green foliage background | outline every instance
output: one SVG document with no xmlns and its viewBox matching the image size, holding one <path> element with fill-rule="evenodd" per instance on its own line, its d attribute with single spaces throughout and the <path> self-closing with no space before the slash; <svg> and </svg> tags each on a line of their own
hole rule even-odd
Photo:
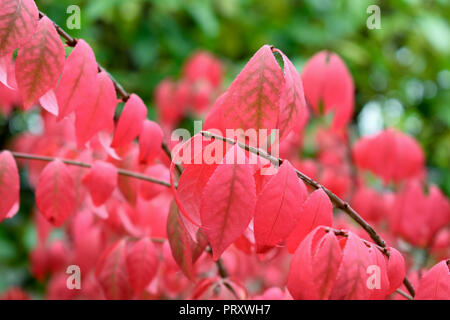
<svg viewBox="0 0 450 320">
<path fill-rule="evenodd" d="M 67 6 L 76 4 L 81 8 L 81 30 L 67 30 L 72 36 L 85 39 L 93 48 L 98 61 L 118 79 L 128 91 L 138 93 L 153 110 L 153 90 L 161 79 L 168 76 L 178 78 L 184 60 L 197 49 L 208 49 L 222 60 L 226 69 L 226 83 L 230 82 L 257 49 L 268 42 L 288 54 L 300 72 L 307 59 L 320 50 L 327 49 L 336 52 L 345 60 L 355 80 L 356 94 L 355 130 L 364 133 L 370 127 L 393 126 L 416 137 L 425 151 L 430 181 L 439 185 L 446 194 L 450 196 L 450 26 L 450 2 L 446 0 L 397 0 L 387 1 L 365 0 L 313 0 L 305 1 L 283 0 L 86 0 L 37 0 L 37 7 L 66 30 Z M 31 280 L 27 270 L 27 254 L 34 244 L 34 235 L 31 223 L 24 212 L 29 211 L 33 201 L 32 194 L 28 192 L 27 200 L 22 204 L 21 215 L 0 225 L 0 292 L 9 285 L 20 284 L 42 293 L 42 287 Z M 381 30 L 369 30 L 365 24 L 369 15 L 366 10 L 372 3 L 381 7 Z M 16 114 L 15 125 L 7 127 L 11 135 L 26 129 L 27 115 Z M 5 130 L 5 124 L 0 118 L 0 132 Z"/>
</svg>

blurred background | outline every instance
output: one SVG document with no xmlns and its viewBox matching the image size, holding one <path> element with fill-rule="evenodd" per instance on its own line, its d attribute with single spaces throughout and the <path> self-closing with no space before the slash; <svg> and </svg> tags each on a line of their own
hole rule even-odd
<svg viewBox="0 0 450 320">
<path fill-rule="evenodd" d="M 65 0 L 36 0 L 39 9 L 75 37 L 85 39 L 93 48 L 98 61 L 130 92 L 134 92 L 141 96 L 150 108 L 150 117 L 155 119 L 154 104 L 154 89 L 164 77 L 179 78 L 184 61 L 198 49 L 210 51 L 222 61 L 225 71 L 225 86 L 229 84 L 252 55 L 264 44 L 270 44 L 282 50 L 293 62 L 299 71 L 313 54 L 324 49 L 336 52 L 347 64 L 354 78 L 356 89 L 356 108 L 354 116 L 354 131 L 360 136 L 375 133 L 386 127 L 395 127 L 415 137 L 425 151 L 430 182 L 437 184 L 446 194 L 450 195 L 450 3 L 446 0 L 358 1 L 318 0 L 303 1 L 285 0 L 97 0 L 86 1 Z M 28 274 L 28 253 L 34 245 L 35 236 L 32 222 L 27 215 L 21 214 L 10 221 L 4 221 L 0 226 L 0 292 L 12 284 L 21 284 L 38 292 L 42 289 Z M 33 127 L 33 113 L 14 112 L 8 123 L 0 114 L 0 150 L 7 138 Z M 381 29 L 369 30 L 365 23 L 370 14 L 365 11 L 370 4 L 377 4 L 381 10 Z M 67 30 L 68 6 L 76 4 L 81 8 L 81 30 Z M 21 212 L 29 212 L 34 202 L 32 191 L 22 196 Z"/>
</svg>

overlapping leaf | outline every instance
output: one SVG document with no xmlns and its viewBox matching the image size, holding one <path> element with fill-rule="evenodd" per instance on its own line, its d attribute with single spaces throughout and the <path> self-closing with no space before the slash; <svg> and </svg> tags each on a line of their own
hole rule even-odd
<svg viewBox="0 0 450 320">
<path fill-rule="evenodd" d="M 57 97 L 59 109 L 58 119 L 62 119 L 73 111 L 83 106 L 83 104 L 88 104 L 95 99 L 95 88 L 97 69 L 97 65 L 94 53 L 89 45 L 84 40 L 80 39 L 72 52 L 67 59 L 65 64 L 57 90 Z"/>
<path fill-rule="evenodd" d="M 147 116 L 147 109 L 144 103 L 138 95 L 132 94 L 129 99 L 126 103 L 123 110 L 118 122 L 116 129 L 114 133 L 114 138 L 111 145 L 114 149 L 115 148 L 122 146 L 130 142 L 134 139 L 141 133 L 144 121 Z"/>
<path fill-rule="evenodd" d="M 287 244 L 289 252 L 293 253 L 301 242 L 310 231 L 321 225 L 326 226 L 332 226 L 332 221 L 333 207 L 328 197 L 322 189 L 315 190 L 303 204 L 298 218 L 298 222 L 287 239 Z"/>
<path fill-rule="evenodd" d="M 256 202 L 256 191 L 252 167 L 248 164 L 240 164 L 235 160 L 245 158 L 244 152 L 239 147 L 235 146 L 228 151 L 225 159 L 225 163 L 220 164 L 214 172 L 207 184 L 203 192 L 200 209 L 200 214 L 202 229 L 209 241 L 213 252 L 213 257 L 216 261 L 221 255 L 224 250 L 238 238 L 239 238 L 248 226 L 252 218 Z M 237 157 L 232 161 L 228 160 L 235 155 Z"/>
<path fill-rule="evenodd" d="M 117 102 L 114 86 L 112 81 L 106 72 L 101 72 L 96 76 L 96 80 L 94 84 L 96 93 L 95 94 L 95 99 L 79 106 L 75 111 L 76 117 L 75 123 L 78 147 L 81 147 L 97 133 L 102 130 L 112 128 L 115 109 Z"/>
<path fill-rule="evenodd" d="M 0 15 L 0 56 L 9 55 L 22 44 L 29 40 L 35 31 L 38 23 L 38 10 L 34 1 L 32 0 L 0 0 L 0 6 L 1 10 Z"/>
<path fill-rule="evenodd" d="M 19 51 L 16 61 L 16 78 L 17 84 L 22 96 L 25 109 L 29 107 L 50 90 L 55 88 L 58 80 L 64 68 L 65 56 L 65 51 L 63 45 L 53 24 L 47 17 L 43 17 L 39 22 L 35 33 L 32 38 L 23 45 Z"/>
<path fill-rule="evenodd" d="M 117 181 L 118 175 L 117 170 L 115 166 L 109 163 L 102 161 L 95 161 L 92 167 L 83 179 L 83 183 L 89 190 L 93 203 L 97 206 L 104 204 L 106 200 L 110 197 L 117 185 Z"/>
<path fill-rule="evenodd" d="M 127 265 L 126 260 L 126 240 L 120 240 L 105 251 L 99 261 L 96 271 L 96 277 L 107 299 L 116 300 L 123 300 L 130 299 L 132 295 L 132 290 L 129 282 Z"/>
<path fill-rule="evenodd" d="M 9 151 L 0 152 L 0 195 L 1 193 L 0 202 L 0 223 L 3 219 L 12 217 L 17 211 L 19 207 L 19 194 L 20 184 L 18 171 L 16 163 L 14 158 Z"/>
<path fill-rule="evenodd" d="M 62 225 L 69 215 L 73 212 L 75 205 L 75 189 L 74 182 L 66 165 L 59 160 L 54 160 L 46 166 L 39 177 L 36 189 L 36 204 L 39 210 L 49 222 L 58 227 Z"/>
<path fill-rule="evenodd" d="M 150 283 L 155 276 L 158 269 L 158 256 L 154 245 L 151 239 L 146 237 L 131 245 L 127 252 L 126 261 L 129 276 L 129 280 L 134 291 L 137 294 L 141 293 Z"/>
<path fill-rule="evenodd" d="M 299 221 L 301 205 L 307 196 L 306 188 L 303 182 L 298 178 L 296 173 L 290 162 L 286 160 L 283 163 L 277 173 L 266 183 L 258 197 L 255 210 L 255 218 L 254 222 L 255 238 L 258 252 L 263 252 L 270 248 L 279 244 L 288 237 L 292 230 Z"/>
</svg>

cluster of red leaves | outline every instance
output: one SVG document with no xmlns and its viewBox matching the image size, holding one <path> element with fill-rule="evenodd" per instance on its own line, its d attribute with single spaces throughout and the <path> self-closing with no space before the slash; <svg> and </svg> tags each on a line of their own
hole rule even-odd
<svg viewBox="0 0 450 320">
<path fill-rule="evenodd" d="M 182 77 L 177 81 L 170 78 L 164 79 L 157 87 L 155 91 L 155 102 L 158 113 L 158 119 L 165 131 L 171 132 L 182 119 L 191 111 L 198 116 L 203 116 L 217 96 L 221 86 L 223 78 L 223 70 L 221 62 L 216 58 L 207 52 L 200 51 L 193 54 L 186 62 L 183 68 Z"/>
<path fill-rule="evenodd" d="M 437 187 L 431 185 L 427 195 L 423 152 L 412 138 L 391 129 L 358 141 L 351 148 L 346 127 L 352 118 L 354 105 L 353 80 L 343 61 L 334 53 L 320 52 L 305 65 L 302 75 L 280 50 L 266 45 L 257 51 L 226 91 L 217 98 L 206 115 L 205 128 L 211 130 L 241 129 L 237 139 L 259 147 L 263 140 L 252 141 L 244 130 L 279 129 L 280 147 L 284 160 L 278 169 L 262 158 L 250 162 L 254 154 L 217 139 L 204 139 L 201 134 L 194 136 L 180 151 L 199 141 L 201 151 L 190 155 L 190 160 L 204 159 L 206 153 L 218 160 L 212 163 L 185 160 L 175 188 L 175 164 L 160 151 L 164 135 L 159 125 L 147 119 L 147 107 L 136 94 L 128 96 L 119 119 L 114 118 L 118 101 L 114 84 L 105 71 L 100 71 L 90 46 L 81 39 L 66 59 L 64 47 L 52 22 L 46 16 L 39 20 L 34 0 L 0 0 L 2 11 L 0 15 L 0 104 L 5 115 L 18 102 L 26 110 L 37 104 L 43 108 L 36 110 L 44 126 L 41 133 L 24 132 L 11 142 L 10 150 L 50 157 L 51 162 L 20 160 L 19 165 L 27 167 L 28 184 L 35 189 L 36 201 L 35 223 L 38 239 L 30 258 L 31 272 L 39 281 L 48 281 L 46 296 L 50 299 L 146 299 L 169 298 L 218 299 L 386 299 L 400 286 L 408 269 L 417 290 L 416 299 L 450 299 L 449 242 L 450 204 Z M 166 130 L 176 127 L 190 108 L 198 113 L 206 111 L 220 89 L 222 70 L 220 62 L 208 53 L 199 52 L 186 63 L 181 81 L 164 80 L 157 89 L 155 98 L 161 123 Z M 333 210 L 333 204 L 322 189 L 312 190 L 299 179 L 295 167 L 321 183 L 341 198 L 348 200 L 388 241 L 388 249 L 377 247 L 362 230 Z M 14 217 L 19 207 L 19 176 L 16 162 L 11 152 L 3 150 L 0 154 L 0 220 Z M 333 113 L 332 126 L 316 130 L 316 155 L 310 159 L 301 158 L 303 130 L 309 119 L 307 104 L 316 116 Z M 425 273 L 412 270 L 413 246 L 429 250 L 434 261 L 441 261 Z M 82 289 L 68 290 L 66 268 L 71 265 L 79 266 L 82 273 Z M 379 267 L 379 286 L 370 289 L 368 267 Z M 386 184 L 375 190 L 367 178 L 367 169 Z M 26 293 L 14 288 L 4 294 L 4 298 L 26 298 Z M 410 244 L 401 253 L 394 248 L 406 241 Z M 64 235 L 56 240 L 51 234 L 57 227 Z M 162 185 L 149 181 L 145 177 L 160 180 Z M 11 59 L 17 48 L 17 59 Z"/>
</svg>

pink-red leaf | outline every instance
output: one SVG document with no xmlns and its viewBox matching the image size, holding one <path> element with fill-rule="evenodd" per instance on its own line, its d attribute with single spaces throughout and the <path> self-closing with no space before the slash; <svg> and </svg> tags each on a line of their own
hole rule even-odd
<svg viewBox="0 0 450 320">
<path fill-rule="evenodd" d="M 312 263 L 313 266 L 312 271 L 312 278 L 315 284 L 318 296 L 318 299 L 328 299 L 336 279 L 342 258 L 342 252 L 337 238 L 334 233 L 331 231 L 324 236 L 318 244 L 313 256 Z"/>
<path fill-rule="evenodd" d="M 388 290 L 387 294 L 390 294 L 400 287 L 404 279 L 405 275 L 405 262 L 403 257 L 399 251 L 394 248 L 390 247 L 389 250 L 390 256 L 387 265 L 387 270 L 390 286 L 389 290 Z"/>
<path fill-rule="evenodd" d="M 166 189 L 166 187 L 162 185 L 151 182 L 141 181 L 140 186 L 140 194 L 145 200 L 149 200 L 155 197 Z M 169 177 L 169 169 L 161 164 L 156 164 L 148 167 L 145 171 L 145 175 L 152 178 L 169 183 L 170 178 Z"/>
<path fill-rule="evenodd" d="M 308 102 L 315 113 L 320 113 L 320 106 L 323 105 L 325 114 L 334 112 L 333 129 L 342 129 L 351 119 L 354 107 L 354 86 L 352 76 L 343 62 L 337 54 L 324 51 L 321 51 L 312 57 L 305 65 L 302 75 L 305 95 Z"/>
<path fill-rule="evenodd" d="M 260 129 L 275 129 L 277 126 L 280 103 L 280 97 L 284 84 L 283 73 L 274 56 L 271 49 L 268 45 L 265 45 L 256 52 L 230 86 L 226 93 L 221 98 L 221 104 L 210 112 L 205 122 L 211 123 L 210 118 L 214 118 L 218 117 L 212 126 L 219 129 L 226 128 L 240 128 L 246 130 L 250 128 L 257 130 Z"/>
<path fill-rule="evenodd" d="M 75 187 L 74 182 L 66 165 L 59 160 L 54 160 L 46 166 L 39 177 L 36 189 L 36 204 L 39 210 L 49 222 L 58 227 L 62 225 L 67 218 L 73 211 L 75 207 Z"/>
<path fill-rule="evenodd" d="M 39 100 L 40 105 L 46 110 L 50 113 L 56 116 L 58 116 L 59 110 L 59 108 L 57 100 L 55 93 L 53 89 L 50 90 L 46 92 Z"/>
<path fill-rule="evenodd" d="M 282 56 L 284 65 L 284 85 L 281 92 L 281 98 L 279 114 L 279 120 L 278 127 L 280 131 L 280 138 L 288 134 L 294 126 L 301 122 L 304 117 L 308 117 L 301 76 L 297 71 L 295 67 L 289 59 L 279 50 L 276 51 Z"/>
<path fill-rule="evenodd" d="M 367 285 L 368 276 L 367 271 L 371 261 L 369 249 L 363 241 L 358 236 L 351 232 L 349 232 L 345 247 L 343 251 L 343 255 L 342 262 L 339 269 L 335 284 L 330 296 L 331 299 L 346 300 L 366 300 L 370 297 L 371 291 Z"/>
<path fill-rule="evenodd" d="M 450 300 L 450 260 L 443 260 L 434 266 L 424 275 L 420 281 L 415 298 L 417 300 Z"/>
<path fill-rule="evenodd" d="M 167 220 L 167 235 L 169 242 L 173 258 L 176 262 L 180 268 L 189 279 L 194 280 L 193 255 L 191 244 L 192 240 L 183 222 L 182 217 L 179 213 L 175 201 L 171 205 L 169 213 Z"/>
<path fill-rule="evenodd" d="M 298 222 L 290 234 L 286 241 L 289 252 L 293 253 L 301 242 L 310 231 L 321 225 L 326 226 L 331 226 L 332 224 L 333 207 L 331 202 L 328 197 L 322 189 L 315 190 L 303 204 L 298 218 Z"/>
<path fill-rule="evenodd" d="M 217 166 L 217 164 L 196 164 L 187 166 L 183 172 L 178 183 L 177 191 L 180 199 L 189 216 L 200 225 L 200 206 L 203 190 Z"/>
<path fill-rule="evenodd" d="M 98 263 L 96 271 L 96 277 L 107 299 L 114 300 L 121 300 L 130 299 L 132 295 L 132 290 L 129 283 L 128 273 L 126 259 L 126 240 L 122 240 L 117 242 L 105 251 Z"/>
<path fill-rule="evenodd" d="M 252 218 L 256 202 L 256 191 L 252 167 L 248 164 L 240 164 L 235 160 L 230 162 L 230 158 L 236 155 L 238 159 L 246 158 L 243 150 L 235 146 L 227 152 L 225 163 L 221 163 L 214 172 L 206 186 L 203 193 L 200 209 L 200 216 L 202 224 L 202 229 L 209 241 L 213 252 L 213 257 L 216 261 L 221 255 L 225 249 L 241 236 L 248 226 Z"/>
<path fill-rule="evenodd" d="M 338 240 L 333 232 L 328 232 L 322 227 L 317 227 L 304 239 L 295 253 L 291 262 L 287 286 L 294 299 L 306 300 L 313 299 L 329 299 L 330 294 L 335 282 L 342 258 L 342 252 Z"/>
<path fill-rule="evenodd" d="M 0 195 L 1 193 L 0 202 L 0 222 L 4 219 L 13 216 L 17 212 L 19 200 L 19 194 L 20 184 L 18 171 L 16 163 L 14 158 L 9 151 L 4 151 L 0 153 Z"/>
<path fill-rule="evenodd" d="M 146 237 L 131 245 L 128 251 L 126 258 L 127 267 L 129 275 L 129 279 L 135 293 L 138 294 L 142 292 L 150 283 L 156 275 L 158 268 L 158 256 L 154 245 L 151 239 Z"/>
<path fill-rule="evenodd" d="M 160 154 L 162 141 L 163 137 L 163 133 L 161 128 L 155 121 L 145 120 L 143 124 L 142 130 L 139 137 L 139 161 L 149 163 L 153 161 Z"/>
<path fill-rule="evenodd" d="M 19 51 L 16 61 L 16 79 L 19 90 L 21 92 L 25 109 L 27 109 L 48 91 L 55 88 L 64 66 L 65 56 L 65 51 L 63 45 L 53 24 L 47 17 L 43 17 L 38 24 L 36 32 L 31 39 L 24 44 Z"/>
<path fill-rule="evenodd" d="M 106 72 L 100 72 L 96 77 L 96 81 L 91 85 L 95 86 L 95 98 L 91 101 L 87 101 L 75 110 L 76 118 L 75 123 L 78 147 L 81 147 L 97 133 L 102 130 L 111 128 L 113 125 L 113 119 L 117 100 L 114 86 L 112 81 Z"/>
<path fill-rule="evenodd" d="M 58 120 L 63 118 L 86 103 L 90 103 L 94 99 L 97 68 L 97 64 L 94 53 L 89 45 L 84 40 L 80 39 L 74 49 L 68 57 L 65 64 L 57 90 L 57 98 L 59 106 L 59 111 Z"/>
<path fill-rule="evenodd" d="M 38 10 L 34 1 L 32 0 L 0 0 L 0 6 L 1 10 L 0 15 L 0 56 L 10 55 L 20 45 L 26 42 L 33 34 L 35 32 L 39 17 Z"/>
<path fill-rule="evenodd" d="M 294 227 L 299 221 L 301 205 L 307 196 L 307 191 L 305 185 L 298 177 L 292 165 L 286 159 L 283 163 L 278 171 L 264 186 L 258 197 L 255 210 L 254 228 L 255 232 L 255 238 L 258 252 L 263 252 L 279 244 L 286 239 Z"/>
<path fill-rule="evenodd" d="M 147 116 L 147 109 L 144 103 L 138 95 L 132 94 L 129 99 L 126 103 L 119 119 L 111 146 L 112 148 L 117 148 L 131 142 L 134 139 L 140 134 L 143 126 L 143 123 Z"/>
<path fill-rule="evenodd" d="M 102 161 L 95 161 L 92 167 L 83 179 L 83 184 L 87 187 L 89 191 L 94 204 L 97 206 L 104 204 L 109 197 L 110 197 L 117 185 L 118 174 L 115 166 L 110 163 Z"/>
</svg>

